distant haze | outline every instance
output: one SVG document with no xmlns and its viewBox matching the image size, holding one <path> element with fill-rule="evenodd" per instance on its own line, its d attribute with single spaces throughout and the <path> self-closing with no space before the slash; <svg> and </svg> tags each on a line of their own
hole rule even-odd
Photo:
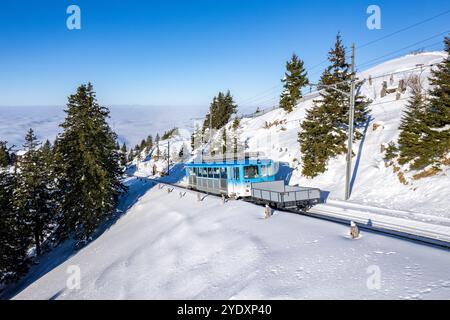
<svg viewBox="0 0 450 320">
<path fill-rule="evenodd" d="M 149 134 L 161 133 L 174 127 L 192 128 L 194 121 L 190 119 L 201 117 L 207 112 L 207 107 L 192 107 L 188 108 L 172 107 L 136 106 L 112 106 L 110 109 L 110 124 L 113 129 L 118 135 L 120 143 L 125 142 L 129 147 L 138 143 Z M 25 132 L 32 127 L 40 141 L 47 139 L 54 140 L 56 136 L 62 129 L 58 126 L 64 119 L 65 115 L 63 107 L 51 106 L 24 106 L 16 107 L 0 106 L 0 140 L 7 140 L 9 146 L 14 144 L 18 148 L 22 148 Z"/>
</svg>

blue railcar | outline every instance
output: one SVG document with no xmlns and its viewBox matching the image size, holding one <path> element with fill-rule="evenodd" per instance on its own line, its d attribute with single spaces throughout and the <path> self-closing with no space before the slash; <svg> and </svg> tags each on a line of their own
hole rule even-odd
<svg viewBox="0 0 450 320">
<path fill-rule="evenodd" d="M 239 198 L 251 197 L 251 187 L 252 183 L 268 182 L 275 181 L 275 175 L 278 170 L 278 164 L 269 159 L 259 159 L 255 160 L 249 159 L 238 160 L 226 162 L 216 162 L 186 163 L 185 168 L 189 188 L 215 194 L 222 194 L 230 197 Z"/>
</svg>

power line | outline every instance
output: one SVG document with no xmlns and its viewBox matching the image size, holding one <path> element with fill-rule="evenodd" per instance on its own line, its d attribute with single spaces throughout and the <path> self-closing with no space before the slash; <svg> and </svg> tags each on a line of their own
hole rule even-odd
<svg viewBox="0 0 450 320">
<path fill-rule="evenodd" d="M 405 50 L 435 38 L 440 37 L 444 34 L 450 33 L 450 29 L 446 31 L 442 32 L 431 37 L 422 40 L 415 43 L 402 48 L 389 53 L 370 60 L 360 64 L 358 67 L 360 68 L 364 66 L 368 65 L 383 58 L 387 57 Z M 432 46 L 442 42 L 441 40 L 440 42 L 431 44 L 430 46 Z"/>
<path fill-rule="evenodd" d="M 431 21 L 445 15 L 450 13 L 450 9 L 445 11 L 428 18 L 415 23 L 408 26 L 395 31 L 389 34 L 361 45 L 354 49 L 357 50 L 364 48 L 373 44 L 391 37 L 413 28 Z M 273 94 L 272 92 L 279 89 L 282 85 L 280 84 L 270 88 L 252 97 L 242 100 L 241 104 L 255 103 L 257 101 L 269 95 Z M 409 46 L 390 53 L 359 65 L 359 67 L 366 65 L 370 63 L 391 55 L 431 39 L 438 36 L 434 36 L 430 38 L 419 42 Z M 314 69 L 322 65 L 328 61 L 328 58 L 319 63 L 314 65 L 306 70 L 310 76 L 318 74 L 320 71 L 309 73 Z M 437 42 L 436 44 L 429 45 L 432 46 L 437 45 Z M 348 50 L 346 48 L 346 55 Z"/>
<path fill-rule="evenodd" d="M 450 10 L 447 10 L 443 12 L 431 17 L 424 20 L 418 22 L 406 27 L 391 33 L 387 35 L 374 40 L 362 45 L 357 47 L 356 50 L 361 49 L 380 41 L 388 38 L 415 27 L 424 24 L 437 18 L 445 15 L 450 13 Z"/>
</svg>

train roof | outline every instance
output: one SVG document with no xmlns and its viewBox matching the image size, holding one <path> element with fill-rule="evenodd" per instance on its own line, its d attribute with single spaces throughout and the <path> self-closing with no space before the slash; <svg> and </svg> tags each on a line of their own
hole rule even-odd
<svg viewBox="0 0 450 320">
<path fill-rule="evenodd" d="M 186 163 L 185 166 L 188 167 L 228 167 L 232 166 L 251 165 L 256 165 L 260 164 L 265 165 L 271 164 L 274 162 L 270 159 L 241 159 L 243 160 L 227 161 L 203 162 L 194 162 Z"/>
</svg>

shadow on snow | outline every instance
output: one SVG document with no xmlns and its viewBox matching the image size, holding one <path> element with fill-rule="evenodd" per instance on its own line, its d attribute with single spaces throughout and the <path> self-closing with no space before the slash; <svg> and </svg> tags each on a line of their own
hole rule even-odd
<svg viewBox="0 0 450 320">
<path fill-rule="evenodd" d="M 171 168 L 170 175 L 156 179 L 152 179 L 136 177 L 129 178 L 124 183 L 128 188 L 128 192 L 121 196 L 116 212 L 111 218 L 104 222 L 99 226 L 89 242 L 84 247 L 89 246 L 89 243 L 95 240 L 111 227 L 148 191 L 158 184 L 158 182 L 174 183 L 180 181 L 184 175 L 184 164 L 177 164 Z M 75 248 L 77 242 L 73 239 L 68 239 L 50 251 L 39 257 L 36 264 L 32 266 L 26 275 L 16 283 L 6 286 L 0 293 L 0 299 L 11 299 L 25 289 L 30 285 L 69 259 L 79 251 L 83 249 L 83 247 L 77 250 Z M 48 299 L 56 299 L 59 295 L 63 293 L 65 289 L 61 289 L 58 293 Z M 135 169 L 132 165 L 127 171 L 127 175 L 134 173 Z"/>
</svg>

